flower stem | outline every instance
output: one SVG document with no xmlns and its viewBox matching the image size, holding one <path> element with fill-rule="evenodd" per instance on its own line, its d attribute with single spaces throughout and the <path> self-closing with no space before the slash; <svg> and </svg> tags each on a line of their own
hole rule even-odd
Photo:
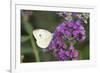
<svg viewBox="0 0 100 73">
<path fill-rule="evenodd" d="M 34 42 L 34 38 L 32 36 L 30 39 L 32 46 L 34 55 L 35 55 L 36 62 L 39 62 L 40 61 L 39 56 L 38 48 L 36 47 L 36 43 Z"/>
<path fill-rule="evenodd" d="M 26 31 L 29 35 L 31 44 L 33 49 L 33 52 L 35 56 L 36 62 L 39 62 L 40 61 L 38 48 L 36 45 L 35 41 L 32 35 L 32 29 L 33 31 L 32 25 L 28 22 L 29 18 L 29 16 L 27 15 L 25 16 L 23 16 L 23 20 L 22 21 L 24 25 L 24 27 Z"/>
</svg>

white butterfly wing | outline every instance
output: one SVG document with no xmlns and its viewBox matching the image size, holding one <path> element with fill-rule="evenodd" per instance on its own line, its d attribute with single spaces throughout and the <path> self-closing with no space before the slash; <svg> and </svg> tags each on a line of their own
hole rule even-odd
<svg viewBox="0 0 100 73">
<path fill-rule="evenodd" d="M 52 39 L 53 35 L 52 37 L 52 33 L 47 30 L 41 29 L 36 29 L 38 30 L 34 30 L 33 33 L 34 36 L 36 40 L 37 45 L 41 48 L 47 48 L 49 44 Z"/>
</svg>

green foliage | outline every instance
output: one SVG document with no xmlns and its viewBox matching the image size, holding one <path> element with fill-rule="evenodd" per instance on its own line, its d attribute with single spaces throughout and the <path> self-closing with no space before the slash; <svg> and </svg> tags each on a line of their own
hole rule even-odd
<svg viewBox="0 0 100 73">
<path fill-rule="evenodd" d="M 21 36 L 21 42 L 25 42 L 30 39 L 29 36 Z"/>
</svg>

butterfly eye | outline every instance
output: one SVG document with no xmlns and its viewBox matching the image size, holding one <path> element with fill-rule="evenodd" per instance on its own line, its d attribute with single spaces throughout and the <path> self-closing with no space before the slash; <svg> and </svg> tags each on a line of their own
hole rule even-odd
<svg viewBox="0 0 100 73">
<path fill-rule="evenodd" d="M 39 34 L 39 38 L 40 37 L 43 35 Z"/>
</svg>

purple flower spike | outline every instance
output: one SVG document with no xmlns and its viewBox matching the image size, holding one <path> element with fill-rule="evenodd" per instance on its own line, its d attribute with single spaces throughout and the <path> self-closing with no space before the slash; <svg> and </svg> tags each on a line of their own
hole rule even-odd
<svg viewBox="0 0 100 73">
<path fill-rule="evenodd" d="M 57 13 L 57 14 L 62 17 L 66 17 L 67 16 L 67 12 L 61 12 Z"/>
<path fill-rule="evenodd" d="M 77 60 L 79 55 L 78 51 L 76 50 L 74 46 L 74 42 L 73 41 L 77 42 L 76 41 L 80 42 L 85 40 L 86 37 L 85 30 L 82 24 L 80 19 L 78 20 L 72 20 L 66 21 L 66 20 L 61 23 L 61 24 L 57 26 L 53 36 L 53 38 L 50 43 L 48 48 L 50 49 L 48 50 L 52 50 L 54 54 L 57 59 L 62 61 L 67 60 Z M 63 16 L 61 17 L 66 17 L 67 15 L 67 13 L 65 12 L 61 12 L 57 15 Z M 77 13 L 73 13 L 69 16 L 77 16 Z M 64 42 L 66 41 L 70 43 L 70 45 L 68 45 Z"/>
<path fill-rule="evenodd" d="M 80 26 L 81 25 L 81 21 L 79 20 L 78 20 L 74 23 L 76 23 L 76 25 Z"/>
<path fill-rule="evenodd" d="M 72 34 L 68 31 L 64 31 L 66 32 L 64 34 L 68 37 L 72 36 L 70 35 Z"/>
<path fill-rule="evenodd" d="M 74 50 L 74 46 L 72 44 L 69 48 L 70 50 Z"/>
<path fill-rule="evenodd" d="M 69 51 L 66 51 L 65 54 L 67 57 L 70 56 L 70 55 Z"/>
<path fill-rule="evenodd" d="M 72 12 L 72 16 L 77 16 L 77 12 Z"/>
<path fill-rule="evenodd" d="M 73 21 L 69 21 L 66 23 L 68 26 L 69 27 L 73 27 L 74 26 L 74 22 Z"/>
<path fill-rule="evenodd" d="M 73 30 L 73 35 L 75 38 L 79 36 L 78 35 L 80 32 L 80 30 L 75 30 L 74 32 Z"/>
<path fill-rule="evenodd" d="M 79 54 L 77 50 L 70 50 L 70 59 L 74 60 L 78 59 L 78 54 Z"/>
</svg>

